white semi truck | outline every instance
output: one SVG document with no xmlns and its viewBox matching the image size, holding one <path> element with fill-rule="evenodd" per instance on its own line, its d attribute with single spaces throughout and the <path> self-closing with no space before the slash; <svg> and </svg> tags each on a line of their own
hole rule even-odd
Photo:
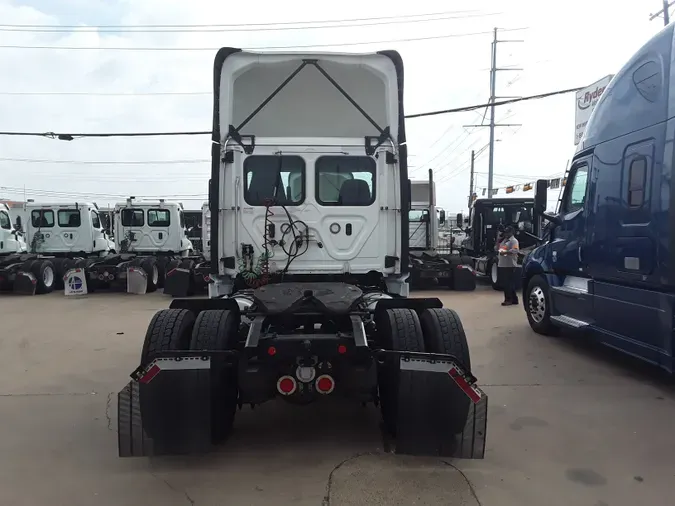
<svg viewBox="0 0 675 506">
<path fill-rule="evenodd" d="M 87 266 L 87 289 L 101 287 L 106 288 L 111 285 L 126 283 L 129 267 L 141 268 L 147 276 L 146 292 L 152 292 L 163 287 L 168 264 L 173 260 L 190 256 L 193 252 L 192 243 L 186 235 L 183 208 L 180 203 L 162 200 L 146 201 L 131 198 L 115 205 L 111 220 L 116 247 L 116 254 L 109 255 L 94 262 Z"/>
<path fill-rule="evenodd" d="M 53 290 L 55 278 L 54 265 L 49 259 L 41 259 L 37 255 L 29 254 L 25 239 L 22 231 L 16 227 L 16 220 L 7 204 L 0 203 L 0 290 L 29 295 L 48 293 Z"/>
<path fill-rule="evenodd" d="M 215 57 L 212 148 L 209 298 L 177 298 L 151 318 L 133 378 L 118 394 L 117 434 L 120 457 L 206 452 L 227 439 L 239 406 L 252 406 L 276 399 L 299 405 L 339 398 L 359 404 L 371 402 L 380 407 L 383 423 L 398 453 L 460 458 L 484 458 L 488 400 L 471 373 L 469 347 L 459 315 L 436 298 L 408 298 L 410 199 L 403 99 L 403 62 L 395 50 L 366 54 L 323 53 L 259 53 L 224 47 Z"/>
</svg>

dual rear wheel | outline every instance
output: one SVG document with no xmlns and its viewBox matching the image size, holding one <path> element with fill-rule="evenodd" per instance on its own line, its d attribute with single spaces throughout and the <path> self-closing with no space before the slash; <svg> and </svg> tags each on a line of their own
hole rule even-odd
<svg viewBox="0 0 675 506">
<path fill-rule="evenodd" d="M 440 424 L 438 430 L 449 435 L 461 433 L 467 421 L 471 401 L 463 394 L 451 400 L 443 397 L 443 390 L 434 388 L 435 382 L 430 383 L 425 380 L 412 380 L 403 382 L 399 360 L 392 360 L 378 370 L 378 380 L 381 409 L 385 429 L 399 440 L 403 439 L 400 430 L 404 425 L 406 432 L 412 431 L 418 434 L 407 434 L 404 438 L 417 437 L 429 420 L 434 419 Z M 460 362 L 460 366 L 467 372 L 471 371 L 470 356 L 465 333 L 458 314 L 453 310 L 446 308 L 425 309 L 420 315 L 412 309 L 405 308 L 387 309 L 381 314 L 377 323 L 379 344 L 385 349 L 400 351 L 435 353 L 453 355 Z M 441 385 L 450 378 L 442 377 L 437 385 Z"/>
<path fill-rule="evenodd" d="M 225 310 L 208 310 L 200 312 L 196 318 L 192 311 L 181 309 L 165 309 L 156 313 L 147 330 L 141 355 L 141 365 L 147 365 L 160 353 L 168 351 L 193 350 L 223 351 L 235 348 L 238 334 L 239 318 L 234 312 Z M 195 382 L 190 384 L 196 393 L 210 391 L 209 403 L 211 435 L 211 443 L 216 444 L 221 442 L 228 436 L 232 429 L 238 398 L 237 376 L 235 369 L 226 365 L 224 357 L 213 356 L 210 374 L 197 376 Z M 143 413 L 144 418 L 153 414 Z"/>
<path fill-rule="evenodd" d="M 385 428 L 391 435 L 396 436 L 398 445 L 405 445 L 405 439 L 419 439 L 420 434 L 431 429 L 437 434 L 444 434 L 450 439 L 463 431 L 469 414 L 471 400 L 463 394 L 448 400 L 443 394 L 443 389 L 434 388 L 436 379 L 403 381 L 399 360 L 393 360 L 378 367 L 378 385 L 381 411 Z M 377 319 L 377 344 L 385 349 L 400 351 L 436 353 L 454 355 L 466 372 L 470 372 L 471 364 L 466 336 L 459 317 L 455 311 L 445 308 L 424 310 L 420 315 L 407 307 L 383 311 Z M 202 350 L 215 351 L 235 349 L 237 345 L 239 318 L 236 313 L 225 310 L 203 310 L 196 318 L 193 312 L 183 309 L 164 309 L 155 314 L 147 331 L 141 355 L 141 363 L 146 366 L 160 353 L 168 351 L 188 350 Z M 238 402 L 237 369 L 227 366 L 225 357 L 212 356 L 211 374 L 197 376 L 196 383 L 189 383 L 197 396 L 199 391 L 210 391 L 209 406 L 210 416 L 211 444 L 221 443 L 231 432 Z M 142 409 L 143 419 L 156 418 L 158 427 L 163 426 L 160 415 Z M 438 384 L 449 381 L 448 377 L 441 377 Z M 156 432 L 149 435 L 155 439 L 162 437 Z"/>
</svg>

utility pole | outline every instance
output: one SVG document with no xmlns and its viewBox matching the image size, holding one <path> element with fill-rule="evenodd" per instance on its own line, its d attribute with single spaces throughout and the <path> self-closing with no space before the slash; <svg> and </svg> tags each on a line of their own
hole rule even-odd
<svg viewBox="0 0 675 506">
<path fill-rule="evenodd" d="M 498 40 L 498 28 L 493 28 L 493 37 L 491 53 L 490 86 L 490 97 L 488 102 L 490 111 L 490 121 L 488 125 L 465 125 L 465 127 L 489 127 L 490 136 L 489 139 L 488 186 L 488 198 L 492 198 L 493 190 L 494 158 L 495 127 L 520 126 L 520 124 L 495 124 L 495 103 L 498 98 L 500 99 L 519 98 L 517 97 L 511 97 L 497 96 L 496 91 L 496 75 L 498 71 L 522 71 L 522 68 L 497 68 L 497 44 L 509 42 L 523 42 L 523 40 Z"/>
<path fill-rule="evenodd" d="M 675 1 L 669 2 L 666 0 L 662 0 L 662 9 L 655 13 L 650 15 L 650 21 L 654 20 L 662 14 L 664 19 L 664 26 L 667 26 L 669 23 L 669 8 L 675 4 Z"/>
<path fill-rule="evenodd" d="M 470 211 L 472 204 L 473 191 L 474 181 L 474 169 L 475 155 L 475 151 L 473 150 L 471 151 L 470 168 L 470 185 L 469 190 L 468 207 Z"/>
</svg>

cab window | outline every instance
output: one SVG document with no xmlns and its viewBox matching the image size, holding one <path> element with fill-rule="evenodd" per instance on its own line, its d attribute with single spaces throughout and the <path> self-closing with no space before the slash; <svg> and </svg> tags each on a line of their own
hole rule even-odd
<svg viewBox="0 0 675 506">
<path fill-rule="evenodd" d="M 411 210 L 409 213 L 409 222 L 427 222 L 429 214 L 427 210 Z"/>
<path fill-rule="evenodd" d="M 68 228 L 75 228 L 80 227 L 81 223 L 81 217 L 79 209 L 69 209 L 67 210 L 60 210 L 57 212 L 58 222 L 59 227 Z"/>
<path fill-rule="evenodd" d="M 0 228 L 7 230 L 11 230 L 11 221 L 9 216 L 7 212 L 4 211 L 0 211 Z"/>
<path fill-rule="evenodd" d="M 147 211 L 148 217 L 148 226 L 153 227 L 170 227 L 170 213 L 168 209 L 150 209 Z"/>
<path fill-rule="evenodd" d="M 95 229 L 100 229 L 101 227 L 101 222 L 98 213 L 92 210 L 91 215 L 92 223 L 92 227 Z"/>
<path fill-rule="evenodd" d="M 54 212 L 48 209 L 44 210 L 33 210 L 31 213 L 31 223 L 34 228 L 50 228 L 54 226 Z"/>
<path fill-rule="evenodd" d="M 316 160 L 316 199 L 319 204 L 326 206 L 369 206 L 375 202 L 375 184 L 376 162 L 371 156 L 323 156 Z"/>
<path fill-rule="evenodd" d="M 244 173 L 245 181 L 244 198 L 246 203 L 252 206 L 264 206 L 273 203 L 277 205 L 293 206 L 301 204 L 305 198 L 305 163 L 303 158 L 299 156 L 281 155 L 253 155 L 246 158 L 244 162 Z"/>
<path fill-rule="evenodd" d="M 584 164 L 577 167 L 572 180 L 567 183 L 569 187 L 564 209 L 565 214 L 577 211 L 583 208 L 585 202 L 586 188 L 588 176 L 588 165 Z"/>
<path fill-rule="evenodd" d="M 121 210 L 121 218 L 122 226 L 127 227 L 140 227 L 144 226 L 144 213 L 142 209 L 136 209 L 126 208 Z"/>
</svg>

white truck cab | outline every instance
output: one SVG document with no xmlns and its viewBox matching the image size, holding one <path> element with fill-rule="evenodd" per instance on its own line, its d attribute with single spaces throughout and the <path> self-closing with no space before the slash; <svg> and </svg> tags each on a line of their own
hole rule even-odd
<svg viewBox="0 0 675 506">
<path fill-rule="evenodd" d="M 160 253 L 189 255 L 193 248 L 191 241 L 186 236 L 185 225 L 182 204 L 175 202 L 170 202 L 162 199 L 155 201 L 142 201 L 131 198 L 125 202 L 116 204 L 114 210 L 113 226 L 115 241 L 120 252 L 128 253 L 153 254 Z"/>
<path fill-rule="evenodd" d="M 392 292 L 407 295 L 407 224 L 409 199 L 405 158 L 402 99 L 396 60 L 387 54 L 295 53 L 257 53 L 224 49 L 216 60 L 217 97 L 214 112 L 214 146 L 220 163 L 211 178 L 211 202 L 218 203 L 211 216 L 213 228 L 210 247 L 214 257 L 211 296 L 228 295 L 237 276 L 260 276 L 269 273 L 325 279 L 337 276 L 380 276 Z"/>
<path fill-rule="evenodd" d="M 93 203 L 41 203 L 29 202 L 23 205 L 25 220 L 24 229 L 26 236 L 26 241 L 31 252 L 52 255 L 76 255 L 89 256 L 93 255 L 104 256 L 115 251 L 114 242 L 107 234 L 102 223 L 97 206 Z"/>
<path fill-rule="evenodd" d="M 11 210 L 7 204 L 0 203 L 0 255 L 6 255 L 26 252 L 27 248 L 25 240 L 21 231 L 17 230 L 16 223 Z"/>
</svg>

